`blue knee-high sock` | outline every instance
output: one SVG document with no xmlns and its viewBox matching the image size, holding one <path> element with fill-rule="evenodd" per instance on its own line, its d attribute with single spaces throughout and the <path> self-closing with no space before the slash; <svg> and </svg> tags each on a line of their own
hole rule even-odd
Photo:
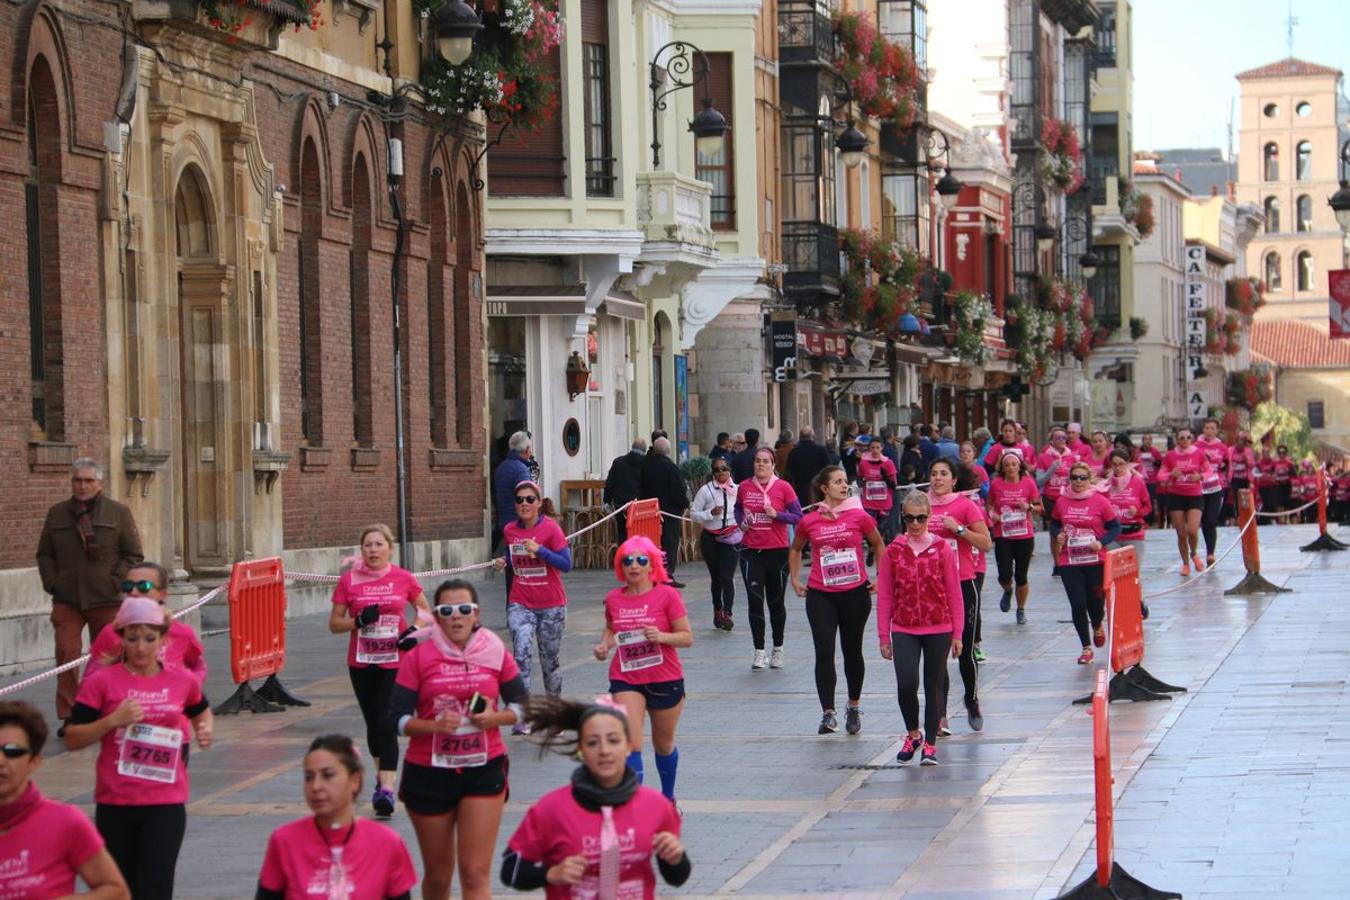
<svg viewBox="0 0 1350 900">
<path fill-rule="evenodd" d="M 671 754 L 667 755 L 656 754 L 655 757 L 657 769 L 660 777 L 662 794 L 668 799 L 673 801 L 675 797 L 675 787 L 679 756 L 678 748 L 672 748 Z"/>
<path fill-rule="evenodd" d="M 633 750 L 627 760 L 627 765 L 636 773 L 639 783 L 643 783 L 644 774 L 644 770 L 642 754 L 640 750 Z"/>
</svg>

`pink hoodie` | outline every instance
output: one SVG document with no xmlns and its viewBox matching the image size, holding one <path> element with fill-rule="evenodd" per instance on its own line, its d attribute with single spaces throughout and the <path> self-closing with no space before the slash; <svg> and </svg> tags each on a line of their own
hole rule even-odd
<svg viewBox="0 0 1350 900">
<path fill-rule="evenodd" d="M 892 632 L 915 634 L 950 633 L 958 639 L 964 627 L 964 604 L 958 576 L 956 556 L 944 540 L 932 538 L 927 546 L 916 553 L 905 534 L 901 534 L 887 548 L 884 558 L 878 562 L 877 625 L 881 646 L 890 646 Z"/>
</svg>

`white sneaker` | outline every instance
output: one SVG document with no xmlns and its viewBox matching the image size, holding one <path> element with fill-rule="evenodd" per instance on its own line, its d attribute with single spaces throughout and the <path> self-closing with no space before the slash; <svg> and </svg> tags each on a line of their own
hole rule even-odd
<svg viewBox="0 0 1350 900">
<path fill-rule="evenodd" d="M 784 664 L 784 657 L 783 648 L 781 647 L 774 647 L 771 654 L 769 662 L 769 666 L 776 669 L 783 668 Z"/>
<path fill-rule="evenodd" d="M 762 669 L 766 668 L 767 662 L 766 652 L 761 649 L 755 650 L 751 667 L 753 669 Z"/>
</svg>

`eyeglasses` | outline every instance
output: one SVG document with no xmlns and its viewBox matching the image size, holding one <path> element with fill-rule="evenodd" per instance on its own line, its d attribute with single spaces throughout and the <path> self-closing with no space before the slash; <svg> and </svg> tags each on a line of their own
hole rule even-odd
<svg viewBox="0 0 1350 900">
<path fill-rule="evenodd" d="M 516 505 L 531 505 L 538 502 L 539 497 L 532 495 L 518 495 L 513 498 Z"/>
<path fill-rule="evenodd" d="M 6 759 L 16 760 L 32 754 L 31 748 L 12 743 L 8 743 L 0 746 L 0 751 Z"/>
<path fill-rule="evenodd" d="M 715 473 L 729 472 L 730 471 L 729 467 L 721 466 L 716 466 L 718 467 L 713 467 L 712 471 Z"/>
<path fill-rule="evenodd" d="M 120 588 L 123 593 L 130 593 L 134 590 L 144 593 L 161 589 L 151 580 L 124 580 L 120 582 Z"/>
<path fill-rule="evenodd" d="M 627 567 L 636 564 L 640 566 L 647 566 L 651 563 L 648 556 L 639 554 L 640 555 L 626 555 L 619 560 L 623 566 Z"/>
<path fill-rule="evenodd" d="M 479 609 L 478 604 L 469 602 L 457 604 L 441 604 L 434 607 L 434 611 L 437 616 L 441 618 L 450 618 L 456 614 L 466 617 L 471 615 Z"/>
<path fill-rule="evenodd" d="M 1090 481 L 1090 475 L 1080 474 L 1070 474 L 1070 481 Z"/>
<path fill-rule="evenodd" d="M 906 524 L 915 523 L 919 524 L 926 523 L 929 517 L 929 514 L 919 514 L 915 515 L 907 514 L 901 514 L 902 521 Z"/>
</svg>

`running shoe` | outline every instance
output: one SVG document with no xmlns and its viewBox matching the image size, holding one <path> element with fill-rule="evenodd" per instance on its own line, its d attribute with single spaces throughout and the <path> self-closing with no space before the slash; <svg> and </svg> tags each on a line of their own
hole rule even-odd
<svg viewBox="0 0 1350 900">
<path fill-rule="evenodd" d="M 921 766 L 935 766 L 939 765 L 935 744 L 924 743 L 921 756 Z"/>
<path fill-rule="evenodd" d="M 987 657 L 978 643 L 974 648 L 973 653 L 973 658 L 976 663 L 984 663 Z"/>
<path fill-rule="evenodd" d="M 1192 557 L 1192 562 L 1195 572 L 1198 574 L 1204 571 L 1205 569 L 1201 562 L 1200 556 L 1197 554 Z"/>
<path fill-rule="evenodd" d="M 527 723 L 519 722 L 511 727 L 511 735 L 524 736 L 530 734 L 530 727 Z"/>
<path fill-rule="evenodd" d="M 1206 568 L 1212 568 L 1216 563 L 1216 557 L 1213 553 L 1206 556 Z"/>
<path fill-rule="evenodd" d="M 1106 642 L 1106 637 L 1103 625 L 1099 625 L 1094 628 L 1093 637 L 1093 643 L 1095 647 L 1104 647 Z"/>
<path fill-rule="evenodd" d="M 1190 565 L 1186 562 L 1182 562 L 1179 573 L 1181 577 L 1186 577 L 1190 576 L 1191 572 Z"/>
<path fill-rule="evenodd" d="M 395 808 L 395 801 L 394 794 L 389 788 L 377 787 L 372 798 L 372 806 L 377 817 L 388 818 L 392 816 Z"/>
<path fill-rule="evenodd" d="M 836 715 L 833 710 L 827 710 L 823 712 L 818 729 L 818 734 L 824 735 L 838 732 L 838 724 Z"/>
<path fill-rule="evenodd" d="M 784 668 L 784 655 L 782 646 L 777 646 L 773 648 L 769 661 L 769 667 L 779 669 Z"/>
<path fill-rule="evenodd" d="M 855 706 L 848 706 L 846 709 L 846 732 L 851 735 L 855 735 L 861 732 L 861 711 L 859 707 Z"/>
<path fill-rule="evenodd" d="M 968 716 L 968 722 L 972 730 L 976 732 L 982 731 L 984 721 L 978 699 L 973 698 L 964 700 Z"/>
<path fill-rule="evenodd" d="M 765 651 L 757 648 L 754 652 L 751 668 L 757 670 L 761 670 L 767 667 L 767 655 Z"/>
<path fill-rule="evenodd" d="M 1016 621 L 1018 625 L 1026 625 L 1027 619 L 1024 609 L 1018 609 L 1016 612 Z"/>
<path fill-rule="evenodd" d="M 1078 665 L 1089 665 L 1093 660 L 1094 656 L 1092 648 L 1085 647 L 1077 660 Z"/>
<path fill-rule="evenodd" d="M 1004 589 L 999 604 L 1000 610 L 1005 613 L 1010 612 L 1012 597 L 1013 593 L 1011 589 Z"/>
<path fill-rule="evenodd" d="M 1145 620 L 1149 618 L 1150 611 L 1148 605 L 1141 600 L 1141 618 Z"/>
<path fill-rule="evenodd" d="M 944 737 L 952 735 L 949 726 L 948 719 L 944 716 L 940 720 L 938 732 L 938 737 Z"/>
<path fill-rule="evenodd" d="M 922 742 L 922 738 L 911 735 L 906 736 L 901 748 L 896 757 L 897 761 L 903 764 L 912 761 Z"/>
</svg>

